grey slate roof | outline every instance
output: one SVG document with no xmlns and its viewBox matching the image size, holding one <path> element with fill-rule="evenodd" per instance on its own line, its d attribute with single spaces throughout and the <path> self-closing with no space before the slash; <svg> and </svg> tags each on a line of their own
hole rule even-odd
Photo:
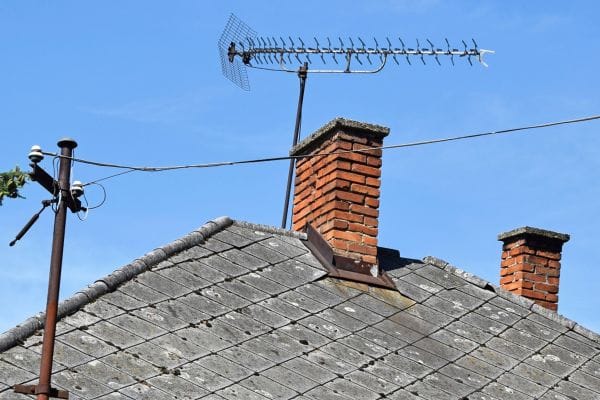
<svg viewBox="0 0 600 400">
<path fill-rule="evenodd" d="M 69 390 L 74 399 L 380 399 L 462 399 L 479 400 L 510 399 L 600 399 L 600 336 L 525 299 L 513 295 L 440 260 L 427 256 L 423 261 L 382 256 L 381 263 L 396 283 L 398 291 L 331 279 L 303 243 L 303 235 L 234 221 L 225 217 L 215 220 L 181 239 L 156 250 L 100 280 L 61 304 L 53 380 L 54 386 Z M 9 388 L 16 383 L 34 383 L 38 375 L 42 316 L 38 315 L 0 336 L 0 399 L 23 399 Z"/>
</svg>

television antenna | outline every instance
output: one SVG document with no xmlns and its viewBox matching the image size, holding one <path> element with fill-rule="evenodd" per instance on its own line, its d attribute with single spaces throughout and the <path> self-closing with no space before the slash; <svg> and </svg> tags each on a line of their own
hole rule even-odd
<svg viewBox="0 0 600 400">
<path fill-rule="evenodd" d="M 332 41 L 329 37 L 320 41 L 314 36 L 309 45 L 301 38 L 294 39 L 290 36 L 258 36 L 256 32 L 232 13 L 218 42 L 223 75 L 245 91 L 250 90 L 247 68 L 298 74 L 300 85 L 299 96 L 292 145 L 297 145 L 300 134 L 302 110 L 305 86 L 308 73 L 335 74 L 339 73 L 370 74 L 379 73 L 391 59 L 399 66 L 401 58 L 410 66 L 414 62 L 420 62 L 425 65 L 432 59 L 441 66 L 441 57 L 449 58 L 451 63 L 455 65 L 455 58 L 465 58 L 471 66 L 474 60 L 487 68 L 484 55 L 496 53 L 491 50 L 480 49 L 473 38 L 470 46 L 463 39 L 461 48 L 451 46 L 447 38 L 444 47 L 438 47 L 428 38 L 423 44 L 417 39 L 414 48 L 407 45 L 402 38 L 391 39 L 386 36 L 385 41 L 379 41 L 375 38 L 368 44 L 360 37 L 336 38 Z M 294 165 L 294 159 L 290 161 L 281 227 L 286 227 Z M 331 62 L 337 66 L 332 69 L 327 67 Z"/>
</svg>

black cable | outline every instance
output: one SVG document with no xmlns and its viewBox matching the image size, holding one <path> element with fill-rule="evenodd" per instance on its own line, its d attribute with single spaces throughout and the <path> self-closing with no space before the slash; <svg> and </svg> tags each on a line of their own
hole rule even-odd
<svg viewBox="0 0 600 400">
<path fill-rule="evenodd" d="M 103 197 L 102 201 L 98 204 L 90 207 L 88 205 L 87 209 L 90 210 L 96 209 L 100 207 L 104 204 L 107 199 L 107 194 L 106 190 L 104 186 L 96 182 L 91 182 L 85 185 L 96 185 L 100 187 L 102 189 L 103 193 Z M 84 197 L 87 204 L 87 198 L 85 198 L 85 193 L 84 196 Z"/>
<path fill-rule="evenodd" d="M 81 163 L 103 167 L 126 169 L 126 171 L 96 180 L 87 184 L 94 183 L 117 176 L 136 171 L 147 172 L 158 172 L 183 169 L 198 168 L 207 168 L 236 165 L 268 162 L 297 159 L 320 157 L 336 154 L 357 153 L 362 153 L 374 150 L 381 150 L 420 146 L 481 137 L 549 127 L 568 124 L 578 123 L 600 119 L 600 115 L 594 115 L 580 118 L 519 127 L 487 132 L 422 141 L 392 145 L 384 146 L 377 146 L 358 149 L 318 153 L 307 155 L 295 155 L 274 157 L 224 162 L 158 167 L 139 167 L 93 161 L 71 157 L 64 156 L 53 153 L 42 152 L 43 154 L 62 158 L 68 158 Z"/>
<path fill-rule="evenodd" d="M 94 184 L 98 184 L 98 182 L 113 178 L 122 175 L 127 174 L 133 172 L 140 172 L 134 169 L 130 169 L 130 170 L 123 171 L 118 173 L 103 177 L 87 183 L 83 184 L 83 186 L 93 185 Z"/>
</svg>

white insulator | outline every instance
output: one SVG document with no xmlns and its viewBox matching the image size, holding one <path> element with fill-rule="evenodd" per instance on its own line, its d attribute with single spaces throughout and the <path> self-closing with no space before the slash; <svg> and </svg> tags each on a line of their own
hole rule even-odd
<svg viewBox="0 0 600 400">
<path fill-rule="evenodd" d="M 42 148 L 38 145 L 33 145 L 31 148 L 29 155 L 28 153 L 28 158 L 34 163 L 38 163 L 43 160 L 44 156 L 42 153 Z"/>
<path fill-rule="evenodd" d="M 77 198 L 83 195 L 84 194 L 84 190 L 83 185 L 81 181 L 74 181 L 71 186 L 71 193 L 74 198 Z"/>
</svg>

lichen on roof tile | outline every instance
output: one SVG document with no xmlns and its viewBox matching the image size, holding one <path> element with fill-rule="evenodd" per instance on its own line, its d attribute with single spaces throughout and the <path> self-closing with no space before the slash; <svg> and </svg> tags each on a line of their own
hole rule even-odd
<svg viewBox="0 0 600 400">
<path fill-rule="evenodd" d="M 82 399 L 153 398 L 198 398 L 207 399 L 248 398 L 341 399 L 354 398 L 425 399 L 514 399 L 548 398 L 548 393 L 582 399 L 599 398 L 600 341 L 597 335 L 558 315 L 535 307 L 532 303 L 505 292 L 447 262 L 430 257 L 421 261 L 395 258 L 388 272 L 398 287 L 394 291 L 327 277 L 327 271 L 305 245 L 305 234 L 220 218 L 124 267 L 86 289 L 63 306 L 57 339 L 54 383 Z M 12 393 L 10 386 L 37 379 L 43 315 L 36 315 L 21 326 L 0 336 L 0 398 L 27 398 Z"/>
</svg>

